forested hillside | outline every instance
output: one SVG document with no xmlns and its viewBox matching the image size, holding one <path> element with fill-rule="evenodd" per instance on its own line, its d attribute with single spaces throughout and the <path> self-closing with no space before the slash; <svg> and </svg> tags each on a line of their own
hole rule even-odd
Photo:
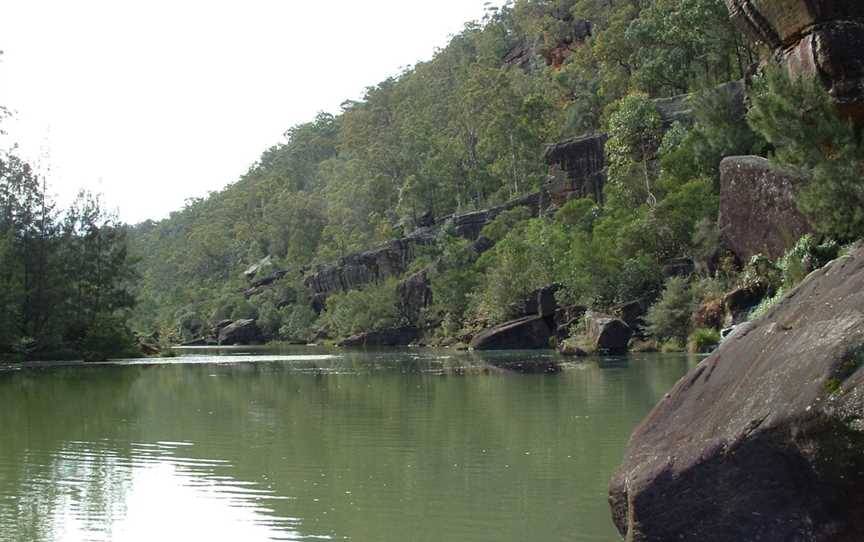
<svg viewBox="0 0 864 542">
<path fill-rule="evenodd" d="M 141 277 L 134 326 L 143 333 L 158 329 L 175 340 L 199 338 L 221 320 L 254 319 L 267 340 L 307 341 L 314 336 L 343 337 L 357 332 L 411 326 L 440 341 L 465 340 L 481 329 L 520 315 L 518 305 L 536 289 L 554 284 L 559 304 L 609 310 L 636 301 L 647 307 L 666 292 L 646 320 L 655 339 L 682 342 L 697 328 L 719 328 L 715 318 L 692 319 L 697 308 L 714 303 L 751 272 L 723 253 L 717 224 L 721 158 L 795 148 L 787 125 L 783 142 L 777 130 L 802 99 L 831 105 L 827 95 L 813 85 L 778 96 L 787 80 L 779 76 L 755 86 L 750 98 L 757 106 L 748 124 L 738 94 L 718 85 L 750 76 L 759 51 L 734 28 L 722 0 L 519 0 L 489 11 L 483 21 L 470 23 L 433 57 L 367 90 L 360 101 L 346 101 L 338 115 L 321 113 L 313 121 L 287 129 L 284 141 L 265 151 L 244 176 L 224 190 L 190 202 L 165 220 L 140 224 L 131 230 L 131 248 Z M 585 135 L 597 137 L 605 153 L 602 193 L 495 212 L 480 234 L 484 247 L 456 231 L 453 217 L 545 191 L 552 161 L 546 145 Z M 323 292 L 312 287 L 325 264 L 410 236 L 397 270 L 358 286 Z M 407 288 L 399 282 L 422 271 L 430 289 L 418 311 L 406 311 L 398 298 Z M 690 279 L 670 276 L 668 265 L 683 258 L 696 264 Z M 669 114 L 663 99 L 690 93 L 685 114 Z M 835 222 L 819 231 L 852 239 L 857 231 L 839 231 Z M 829 110 L 826 122 L 841 132 L 844 124 Z M 816 210 L 825 200 L 825 193 L 806 200 Z M 815 168 L 824 156 L 796 166 Z"/>
</svg>

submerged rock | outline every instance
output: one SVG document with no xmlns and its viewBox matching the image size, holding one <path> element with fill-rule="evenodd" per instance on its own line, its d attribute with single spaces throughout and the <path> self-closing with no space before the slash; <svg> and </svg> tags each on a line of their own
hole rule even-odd
<svg viewBox="0 0 864 542">
<path fill-rule="evenodd" d="M 553 333 L 551 328 L 544 317 L 537 315 L 528 316 L 496 326 L 486 330 L 475 336 L 471 343 L 471 349 L 476 350 L 529 349 L 541 349 L 550 347 L 550 339 Z"/>
<path fill-rule="evenodd" d="M 864 250 L 860 249 L 812 274 L 759 320 L 738 326 L 719 348 L 682 379 L 633 433 L 623 463 L 610 483 L 610 504 L 615 525 L 628 541 L 850 541 L 864 540 L 864 422 L 864 270 Z"/>
<path fill-rule="evenodd" d="M 585 357 L 589 354 L 580 347 L 577 343 L 575 339 L 568 339 L 559 344 L 558 350 L 561 355 L 572 357 Z"/>
</svg>

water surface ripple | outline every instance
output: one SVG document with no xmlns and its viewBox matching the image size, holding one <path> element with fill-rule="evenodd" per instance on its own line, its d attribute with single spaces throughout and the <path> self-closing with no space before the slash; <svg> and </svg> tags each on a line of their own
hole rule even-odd
<svg viewBox="0 0 864 542">
<path fill-rule="evenodd" d="M 306 349 L 275 352 L 264 349 L 191 350 L 169 360 L 137 360 L 91 365 L 48 363 L 0 368 L 0 538 L 1 542 L 344 540 L 364 542 L 618 541 L 610 521 L 605 495 L 608 478 L 620 460 L 629 432 L 696 359 L 673 355 L 649 355 L 566 363 L 550 352 L 479 355 L 417 351 L 331 352 Z M 512 361 L 563 363 L 559 373 L 524 375 L 508 370 Z"/>
</svg>

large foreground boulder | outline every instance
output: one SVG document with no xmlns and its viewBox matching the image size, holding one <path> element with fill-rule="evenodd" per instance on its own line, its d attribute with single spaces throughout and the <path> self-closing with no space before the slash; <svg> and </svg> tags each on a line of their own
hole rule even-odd
<svg viewBox="0 0 864 542">
<path fill-rule="evenodd" d="M 721 179 L 719 224 L 723 245 L 732 251 L 743 262 L 760 253 L 773 259 L 779 258 L 802 236 L 813 231 L 809 221 L 797 208 L 793 194 L 794 186 L 801 179 L 791 171 L 772 165 L 767 159 L 756 156 L 736 156 L 723 159 L 720 166 Z"/>
<path fill-rule="evenodd" d="M 544 317 L 537 315 L 533 315 L 499 325 L 486 330 L 475 336 L 470 345 L 473 350 L 532 349 L 550 348 L 550 339 L 553 333 L 552 328 Z"/>
<path fill-rule="evenodd" d="M 864 367 L 864 250 L 859 249 L 813 273 L 760 320 L 742 325 L 713 353 L 683 378 L 633 433 L 623 463 L 610 483 L 610 503 L 616 527 L 630 541 L 857 541 L 864 540 Z"/>
</svg>

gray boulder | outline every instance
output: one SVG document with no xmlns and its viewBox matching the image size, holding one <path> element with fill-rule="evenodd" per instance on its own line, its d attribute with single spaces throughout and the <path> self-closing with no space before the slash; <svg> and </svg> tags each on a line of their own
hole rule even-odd
<svg viewBox="0 0 864 542">
<path fill-rule="evenodd" d="M 218 335 L 218 345 L 247 345 L 256 344 L 264 342 L 264 338 L 255 320 L 249 319 L 235 321 L 221 328 Z"/>
<path fill-rule="evenodd" d="M 615 525 L 627 541 L 782 541 L 837 542 L 864 540 L 864 500 L 860 491 L 864 484 L 864 279 L 864 250 L 858 250 L 811 274 L 759 320 L 738 326 L 717 351 L 684 376 L 633 433 L 623 462 L 611 481 L 609 500 Z"/>
<path fill-rule="evenodd" d="M 633 335 L 633 330 L 621 319 L 599 313 L 589 312 L 586 316 L 587 325 L 586 330 L 587 339 L 596 351 L 609 354 L 621 354 L 627 351 L 629 342 Z"/>
<path fill-rule="evenodd" d="M 720 166 L 721 181 L 719 226 L 723 245 L 732 251 L 743 262 L 760 253 L 772 259 L 779 258 L 803 235 L 813 231 L 808 219 L 798 210 L 794 197 L 794 186 L 803 179 L 793 172 L 773 165 L 766 159 L 758 156 L 725 157 Z"/>
<path fill-rule="evenodd" d="M 550 339 L 553 333 L 551 328 L 544 317 L 536 315 L 528 316 L 493 327 L 482 332 L 473 338 L 470 347 L 474 350 L 535 349 L 550 348 Z"/>
<path fill-rule="evenodd" d="M 367 332 L 352 336 L 340 342 L 337 346 L 344 347 L 365 347 L 386 346 L 390 347 L 399 346 L 408 346 L 421 337 L 421 333 L 417 328 L 411 327 L 398 328 L 374 331 Z"/>
</svg>

